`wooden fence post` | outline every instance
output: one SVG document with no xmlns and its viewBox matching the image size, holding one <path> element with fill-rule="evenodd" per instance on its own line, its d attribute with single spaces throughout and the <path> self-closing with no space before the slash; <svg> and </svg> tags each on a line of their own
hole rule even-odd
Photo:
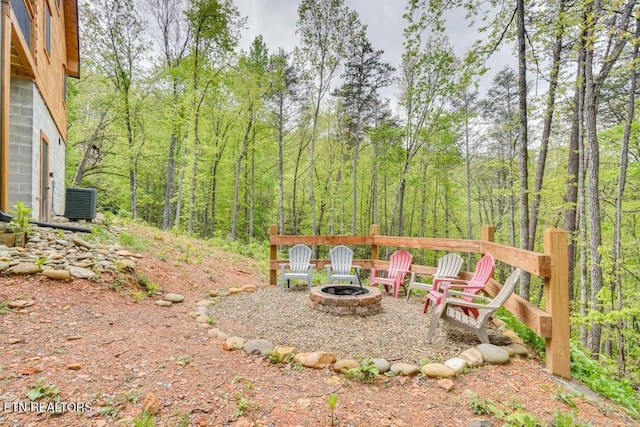
<svg viewBox="0 0 640 427">
<path fill-rule="evenodd" d="M 378 233 L 378 226 L 377 224 L 373 224 L 372 226 L 371 224 L 370 232 L 372 237 L 371 250 L 371 260 L 373 261 L 378 260 L 379 255 L 378 252 L 378 246 L 375 242 L 375 237 Z"/>
<path fill-rule="evenodd" d="M 483 225 L 481 229 L 481 240 L 490 242 L 494 242 L 495 236 L 495 230 L 493 226 L 489 225 Z"/>
<path fill-rule="evenodd" d="M 544 279 L 545 311 L 552 316 L 552 337 L 546 339 L 546 365 L 552 374 L 566 378 L 571 378 L 570 365 L 570 346 L 568 265 L 567 232 L 561 229 L 547 229 L 544 233 L 544 253 L 550 257 L 550 268 L 551 276 Z"/>
<path fill-rule="evenodd" d="M 270 268 L 270 285 L 277 285 L 277 270 L 271 267 Z M 277 260 L 277 246 L 271 243 L 270 244 L 270 261 Z M 269 229 L 270 236 L 277 235 L 277 225 L 272 224 Z"/>
</svg>

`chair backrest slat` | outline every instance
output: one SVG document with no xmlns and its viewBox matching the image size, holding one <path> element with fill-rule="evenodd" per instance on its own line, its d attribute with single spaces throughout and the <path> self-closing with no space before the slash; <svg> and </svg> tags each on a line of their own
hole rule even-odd
<svg viewBox="0 0 640 427">
<path fill-rule="evenodd" d="M 333 271 L 337 274 L 349 274 L 352 266 L 353 252 L 350 248 L 342 245 L 339 245 L 330 250 L 329 255 L 330 260 Z"/>
<path fill-rule="evenodd" d="M 507 279 L 498 293 L 486 306 L 485 308 L 479 309 L 479 314 L 477 318 L 478 323 L 482 323 L 490 315 L 503 305 L 511 295 L 514 290 L 521 271 L 520 269 L 515 269 Z"/>
<path fill-rule="evenodd" d="M 436 278 L 445 278 L 447 277 L 452 278 L 457 276 L 461 268 L 463 263 L 463 259 L 457 254 L 453 253 L 449 253 L 440 258 L 438 262 L 434 276 Z"/>
<path fill-rule="evenodd" d="M 412 255 L 406 251 L 400 250 L 393 253 L 390 257 L 389 267 L 388 272 L 389 277 L 391 277 L 400 271 L 407 271 L 410 269 L 412 261 Z"/>
<path fill-rule="evenodd" d="M 489 254 L 482 257 L 478 262 L 476 266 L 476 269 L 472 277 L 469 281 L 469 285 L 476 286 L 484 286 L 493 274 L 495 266 L 495 262 L 493 256 Z"/>
<path fill-rule="evenodd" d="M 305 272 L 309 267 L 311 259 L 312 251 L 307 245 L 299 244 L 292 247 L 289 251 L 289 264 L 291 272 Z"/>
</svg>

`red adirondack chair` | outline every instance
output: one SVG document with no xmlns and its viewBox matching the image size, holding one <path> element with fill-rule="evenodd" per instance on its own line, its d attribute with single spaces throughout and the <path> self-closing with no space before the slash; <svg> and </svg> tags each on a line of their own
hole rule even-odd
<svg viewBox="0 0 640 427">
<path fill-rule="evenodd" d="M 485 286 L 494 273 L 495 263 L 493 256 L 488 254 L 480 259 L 477 264 L 472 278 L 468 280 L 445 278 L 434 279 L 432 288 L 427 295 L 424 311 L 426 313 L 430 304 L 432 304 L 436 307 L 443 302 L 443 296 L 447 288 L 450 287 L 471 295 L 468 297 L 462 297 L 467 301 L 473 301 L 473 296 L 479 293 Z M 466 314 L 477 317 L 478 313 L 476 308 L 463 308 Z"/>
<path fill-rule="evenodd" d="M 390 256 L 388 269 L 371 268 L 370 285 L 371 287 L 375 284 L 383 284 L 386 292 L 389 293 L 389 286 L 393 286 L 393 297 L 397 298 L 400 285 L 406 290 L 404 283 L 404 278 L 410 271 L 412 260 L 412 255 L 406 251 L 400 250 L 395 252 Z M 385 274 L 384 276 L 380 274 Z"/>
</svg>

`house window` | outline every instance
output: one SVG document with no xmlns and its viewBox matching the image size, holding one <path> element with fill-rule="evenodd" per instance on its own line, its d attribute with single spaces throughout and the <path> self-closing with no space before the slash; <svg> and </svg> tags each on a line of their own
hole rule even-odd
<svg viewBox="0 0 640 427">
<path fill-rule="evenodd" d="M 45 35 L 45 48 L 46 50 L 50 55 L 51 51 L 51 13 L 48 4 L 45 4 L 45 29 L 44 27 Z"/>
</svg>

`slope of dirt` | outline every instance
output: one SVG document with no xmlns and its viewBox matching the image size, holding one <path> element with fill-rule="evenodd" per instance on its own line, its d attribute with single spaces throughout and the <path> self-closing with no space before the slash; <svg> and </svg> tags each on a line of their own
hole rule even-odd
<svg viewBox="0 0 640 427">
<path fill-rule="evenodd" d="M 268 359 L 222 350 L 222 342 L 208 335 L 207 325 L 197 324 L 191 315 L 195 302 L 207 296 L 209 292 L 239 285 L 269 286 L 266 267 L 252 260 L 157 230 L 131 225 L 128 232 L 147 244 L 134 272 L 159 285 L 161 291 L 184 294 L 186 301 L 166 308 L 156 306 L 153 298 L 141 298 L 134 274 L 105 275 L 94 281 L 57 282 L 41 277 L 0 277 L 0 301 L 32 300 L 34 305 L 0 314 L 0 426 L 90 426 L 133 425 L 145 407 L 155 413 L 155 426 L 467 426 L 472 419 L 488 419 L 494 427 L 504 425 L 507 414 L 535 416 L 547 425 L 559 413 L 593 426 L 633 426 L 636 422 L 605 399 L 584 397 L 555 382 L 538 360 L 513 359 L 506 366 L 483 366 L 453 379 L 454 389 L 446 392 L 434 378 L 380 377 L 372 385 L 345 379 L 329 370 L 296 369 L 293 365 L 269 363 Z M 47 410 L 52 397 L 59 399 L 59 415 Z M 332 393 L 338 398 L 332 415 L 327 399 Z M 33 406 L 27 393 L 46 395 Z"/>
</svg>

